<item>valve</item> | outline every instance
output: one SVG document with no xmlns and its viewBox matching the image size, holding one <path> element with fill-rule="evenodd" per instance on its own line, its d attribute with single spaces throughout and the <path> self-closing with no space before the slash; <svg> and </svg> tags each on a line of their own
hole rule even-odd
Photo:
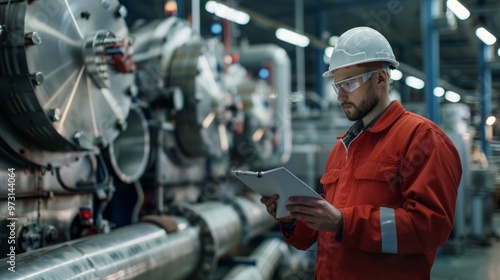
<svg viewBox="0 0 500 280">
<path fill-rule="evenodd" d="M 31 251 L 38 249 L 42 247 L 42 232 L 40 227 L 37 224 L 32 223 L 23 225 L 19 231 L 17 239 L 18 239 L 18 249 L 21 253 Z"/>
</svg>

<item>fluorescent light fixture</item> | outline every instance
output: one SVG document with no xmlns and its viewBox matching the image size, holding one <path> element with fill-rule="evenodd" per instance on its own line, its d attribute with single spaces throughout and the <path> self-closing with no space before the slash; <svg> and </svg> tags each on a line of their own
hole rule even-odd
<svg viewBox="0 0 500 280">
<path fill-rule="evenodd" d="M 496 117 L 494 116 L 489 116 L 486 121 L 486 125 L 490 125 L 489 126 L 493 125 L 496 121 Z"/>
<path fill-rule="evenodd" d="M 446 4 L 449 9 L 455 14 L 455 16 L 461 20 L 463 20 L 467 19 L 470 15 L 470 13 L 468 9 L 464 6 L 457 0 L 448 0 Z"/>
<path fill-rule="evenodd" d="M 497 40 L 495 36 L 483 27 L 480 27 L 476 29 L 475 33 L 477 37 L 487 45 L 493 45 L 496 41 Z"/>
<path fill-rule="evenodd" d="M 444 88 L 440 87 L 435 87 L 433 91 L 434 96 L 438 97 L 442 97 L 445 93 L 445 92 Z"/>
<path fill-rule="evenodd" d="M 395 81 L 399 81 L 403 76 L 403 73 L 399 70 L 395 69 L 390 71 L 390 78 Z"/>
<path fill-rule="evenodd" d="M 275 33 L 276 37 L 279 39 L 288 43 L 293 44 L 300 47 L 305 47 L 309 45 L 310 41 L 308 37 L 287 29 L 282 28 L 278 28 Z"/>
<path fill-rule="evenodd" d="M 214 14 L 219 17 L 232 21 L 241 25 L 245 25 L 246 24 L 250 21 L 250 16 L 247 14 L 241 11 L 232 8 L 220 3 L 218 3 L 214 1 L 208 1 L 205 5 L 205 9 L 210 13 Z"/>
<path fill-rule="evenodd" d="M 405 83 L 409 86 L 416 89 L 421 89 L 425 86 L 425 82 L 422 80 L 413 76 L 409 76 L 405 79 Z"/>
<path fill-rule="evenodd" d="M 445 99 L 449 101 L 450 102 L 456 103 L 456 102 L 460 101 L 461 97 L 458 93 L 451 91 L 447 91 L 445 94 Z"/>
</svg>

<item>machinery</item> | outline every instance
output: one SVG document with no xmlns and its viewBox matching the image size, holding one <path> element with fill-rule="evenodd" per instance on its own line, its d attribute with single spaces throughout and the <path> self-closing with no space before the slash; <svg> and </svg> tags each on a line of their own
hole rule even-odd
<svg viewBox="0 0 500 280">
<path fill-rule="evenodd" d="M 228 52 L 218 38 L 204 38 L 193 29 L 188 21 L 174 16 L 127 23 L 127 7 L 114 0 L 55 0 L 21 1 L 0 1 L 0 167 L 0 279 L 310 279 L 314 265 L 314 248 L 301 254 L 293 250 L 274 231 L 276 224 L 269 216 L 256 195 L 232 179 L 229 171 L 233 169 L 263 170 L 285 165 L 294 173 L 319 191 L 318 181 L 335 137 L 351 125 L 335 105 L 312 117 L 296 115 L 293 134 L 289 98 L 291 79 L 289 58 L 284 50 L 272 44 L 233 47 L 232 54 L 239 58 L 229 63 L 224 59 Z M 462 128 L 452 125 L 463 124 L 450 117 L 444 127 L 459 148 L 464 164 L 464 176 L 457 202 L 456 224 L 448 245 L 454 252 L 462 252 L 471 223 L 475 238 L 483 239 L 488 236 L 487 197 L 490 173 L 480 170 L 472 174 L 468 164 L 470 142 Z M 257 79 L 252 74 L 261 67 L 270 71 L 270 80 Z M 464 110 L 455 106 L 444 110 L 449 116 L 460 117 Z M 472 194 L 466 192 L 470 182 L 477 183 Z"/>
<path fill-rule="evenodd" d="M 290 90 L 290 63 L 285 51 L 273 45 L 248 46 L 236 51 L 241 59 L 239 63 L 224 64 L 224 49 L 218 39 L 204 39 L 192 29 L 187 21 L 173 16 L 129 26 L 126 22 L 127 8 L 115 0 L 90 1 L 49 0 L 45 1 L 3 1 L 0 5 L 0 90 L 0 166 L 0 223 L 0 279 L 232 279 L 275 279 L 294 274 L 299 261 L 289 246 L 271 232 L 277 224 L 268 215 L 257 196 L 231 180 L 228 170 L 235 168 L 268 168 L 286 164 L 291 154 L 291 128 L 287 96 Z M 248 74 L 260 67 L 270 67 L 273 78 L 269 81 L 256 80 Z"/>
</svg>

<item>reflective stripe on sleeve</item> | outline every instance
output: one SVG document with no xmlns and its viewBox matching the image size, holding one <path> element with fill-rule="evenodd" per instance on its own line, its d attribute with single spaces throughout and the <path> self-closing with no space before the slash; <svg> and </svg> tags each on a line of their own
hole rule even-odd
<svg viewBox="0 0 500 280">
<path fill-rule="evenodd" d="M 381 230 L 382 252 L 384 253 L 388 253 L 397 254 L 397 234 L 396 229 L 395 210 L 391 208 L 381 207 L 380 210 L 380 226 Z"/>
</svg>

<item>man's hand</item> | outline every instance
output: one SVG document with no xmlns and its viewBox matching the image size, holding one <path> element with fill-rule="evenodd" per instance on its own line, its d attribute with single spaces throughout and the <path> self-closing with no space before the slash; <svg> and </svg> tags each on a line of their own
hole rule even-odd
<svg viewBox="0 0 500 280">
<path fill-rule="evenodd" d="M 276 218 L 276 206 L 277 208 L 276 200 L 280 197 L 276 194 L 272 195 L 274 196 L 268 197 L 261 197 L 260 202 L 266 206 L 267 211 L 274 219 L 279 221 L 282 222 L 288 222 L 292 220 L 294 218 L 291 216 L 290 215 L 279 219 Z"/>
<path fill-rule="evenodd" d="M 291 197 L 290 200 L 292 204 L 288 204 L 287 208 L 291 213 L 291 217 L 301 220 L 309 227 L 316 230 L 321 231 L 336 232 L 342 222 L 342 213 L 335 207 L 325 200 L 320 200 L 312 198 L 300 197 Z"/>
</svg>

